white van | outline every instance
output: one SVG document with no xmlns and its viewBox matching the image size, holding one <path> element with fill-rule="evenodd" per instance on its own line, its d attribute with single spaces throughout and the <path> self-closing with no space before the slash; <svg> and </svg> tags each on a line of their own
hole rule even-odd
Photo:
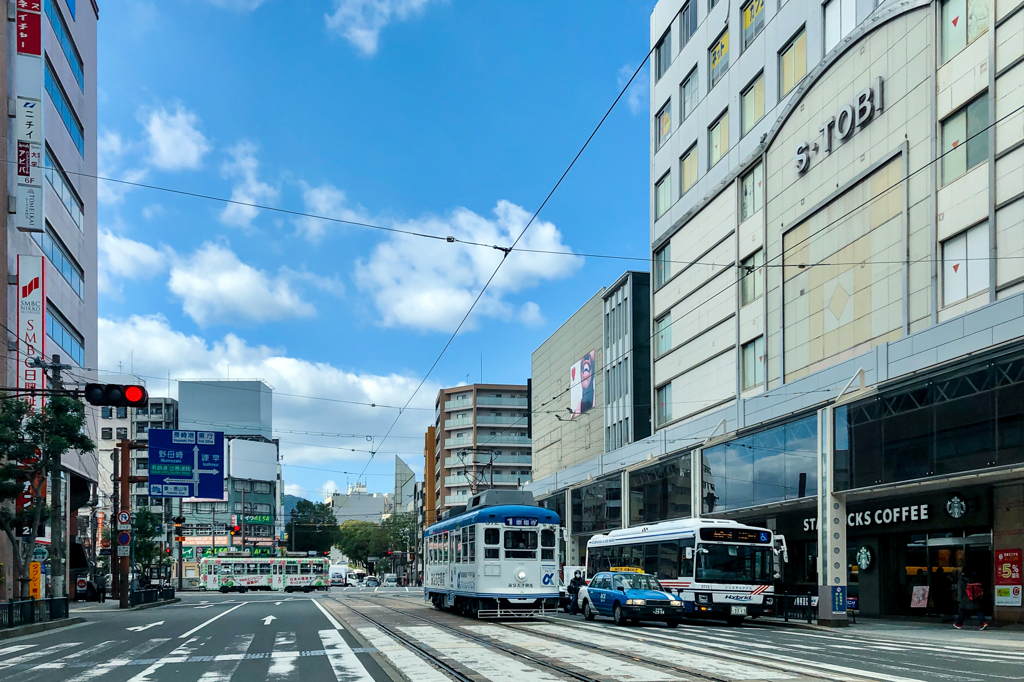
<svg viewBox="0 0 1024 682">
<path fill-rule="evenodd" d="M 348 578 L 350 569 L 346 566 L 342 565 L 331 565 L 329 568 L 329 584 L 332 586 L 345 586 L 349 585 Z"/>
<path fill-rule="evenodd" d="M 398 582 L 397 575 L 392 573 L 383 575 L 382 587 L 398 587 Z"/>
</svg>

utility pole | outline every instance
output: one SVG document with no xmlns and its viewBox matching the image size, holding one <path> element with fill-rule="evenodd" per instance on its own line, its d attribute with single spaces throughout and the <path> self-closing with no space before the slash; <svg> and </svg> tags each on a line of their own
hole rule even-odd
<svg viewBox="0 0 1024 682">
<path fill-rule="evenodd" d="M 241 548 L 244 552 L 246 541 L 246 526 L 245 519 L 246 515 L 245 494 L 245 482 L 242 482 L 241 511 L 240 529 L 241 531 Z"/>
<path fill-rule="evenodd" d="M 120 510 L 127 511 L 131 510 L 130 499 L 130 470 L 131 440 L 123 439 L 119 441 L 120 457 Z M 129 588 L 130 556 L 119 556 L 119 607 L 127 609 L 130 605 Z M 120 544 L 117 549 L 120 555 Z"/>
<path fill-rule="evenodd" d="M 179 591 L 183 590 L 183 545 L 182 538 L 184 533 L 183 528 L 176 528 L 177 544 L 177 555 L 178 589 Z M 178 498 L 178 514 L 183 524 L 185 518 L 183 512 L 183 498 Z M 214 529 L 211 523 L 211 535 Z"/>
<path fill-rule="evenodd" d="M 110 521 L 113 530 L 111 534 L 113 538 L 117 538 L 117 519 L 120 508 L 120 471 L 119 460 L 120 448 L 116 447 L 112 452 L 111 457 L 112 461 L 113 487 L 112 503 L 113 515 Z M 116 541 L 111 541 L 111 553 L 108 563 L 111 576 L 111 599 L 116 595 L 120 596 L 120 566 L 115 567 L 115 552 Z"/>
</svg>

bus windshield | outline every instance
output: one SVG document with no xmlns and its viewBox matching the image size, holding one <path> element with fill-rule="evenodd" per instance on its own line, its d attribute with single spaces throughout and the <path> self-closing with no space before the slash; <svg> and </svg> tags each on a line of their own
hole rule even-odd
<svg viewBox="0 0 1024 682">
<path fill-rule="evenodd" d="M 725 544 L 701 544 L 698 550 L 698 557 L 695 579 L 700 582 L 713 582 L 743 584 L 770 584 L 772 579 L 773 556 L 771 548 Z"/>
</svg>

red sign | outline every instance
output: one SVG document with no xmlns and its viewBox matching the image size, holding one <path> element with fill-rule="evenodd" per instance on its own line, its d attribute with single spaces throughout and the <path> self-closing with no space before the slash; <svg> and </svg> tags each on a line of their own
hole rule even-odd
<svg viewBox="0 0 1024 682">
<path fill-rule="evenodd" d="M 994 574 L 995 598 L 994 602 L 996 606 L 1009 606 L 1020 607 L 1022 603 L 1022 551 L 1018 549 L 1004 549 L 995 551 Z"/>
<path fill-rule="evenodd" d="M 24 389 L 33 389 L 40 390 L 45 388 L 45 376 L 41 368 L 35 366 L 34 360 L 43 355 L 44 318 L 46 309 L 45 286 L 45 273 L 41 256 L 17 255 L 18 269 L 18 332 L 19 340 L 18 387 Z M 34 393 L 23 393 L 20 397 L 35 408 L 42 407 L 45 401 L 43 395 Z"/>
<path fill-rule="evenodd" d="M 17 174 L 20 176 L 31 176 L 31 146 L 29 142 L 18 141 L 18 147 Z"/>
<path fill-rule="evenodd" d="M 25 11 L 17 11 L 17 50 L 18 54 L 41 56 L 41 14 Z M 32 4 L 39 5 L 39 3 L 27 3 Z"/>
</svg>

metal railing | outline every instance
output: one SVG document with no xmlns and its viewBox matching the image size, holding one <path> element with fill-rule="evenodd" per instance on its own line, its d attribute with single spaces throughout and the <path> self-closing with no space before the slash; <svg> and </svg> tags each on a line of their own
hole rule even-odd
<svg viewBox="0 0 1024 682">
<path fill-rule="evenodd" d="M 154 603 L 158 601 L 173 599 L 175 595 L 174 587 L 165 587 L 163 588 L 153 588 L 149 589 L 135 590 L 130 593 L 130 602 L 131 606 L 136 606 L 142 604 Z"/>
<path fill-rule="evenodd" d="M 12 601 L 0 603 L 0 629 L 67 618 L 68 614 L 68 597 L 47 599 Z"/>
<path fill-rule="evenodd" d="M 766 613 L 767 616 L 782 618 L 786 621 L 792 620 L 804 620 L 811 624 L 816 617 L 818 597 L 809 595 L 798 595 L 774 594 L 770 612 Z"/>
</svg>

